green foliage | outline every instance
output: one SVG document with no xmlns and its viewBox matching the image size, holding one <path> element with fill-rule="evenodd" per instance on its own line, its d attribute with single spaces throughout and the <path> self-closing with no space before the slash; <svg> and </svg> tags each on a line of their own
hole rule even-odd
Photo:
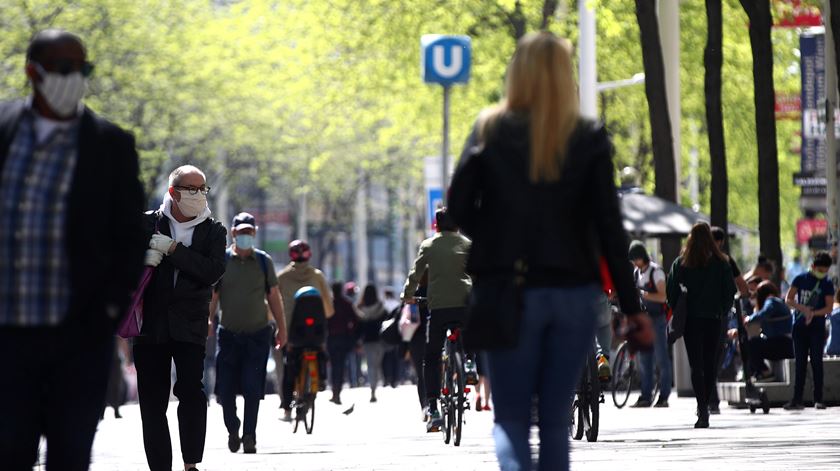
<svg viewBox="0 0 840 471">
<path fill-rule="evenodd" d="M 93 109 L 136 133 L 142 161 L 143 178 L 149 192 L 171 166 L 188 161 L 204 166 L 211 176 L 224 174 L 231 185 L 265 190 L 272 199 L 293 205 L 299 195 L 308 193 L 311 208 L 335 215 L 337 225 L 345 224 L 361 177 L 390 189 L 421 185 L 422 157 L 440 153 L 441 89 L 421 83 L 419 67 L 419 38 L 426 33 L 470 34 L 474 44 L 472 82 L 453 89 L 450 152 L 457 155 L 479 111 L 502 97 L 505 66 L 514 49 L 516 34 L 538 29 L 545 20 L 552 31 L 577 41 L 577 2 L 561 0 L 550 18 L 543 19 L 543 0 L 421 0 L 401 3 L 390 0 L 215 0 L 0 0 L 0 100 L 24 95 L 23 54 L 30 35 L 51 25 L 66 28 L 84 37 L 97 68 L 87 101 Z M 724 1 L 724 113 L 730 184 L 730 215 L 735 222 L 757 228 L 757 185 L 750 49 L 746 17 L 736 0 Z M 701 206 L 708 212 L 709 172 L 708 142 L 704 131 L 703 52 L 706 25 L 703 2 L 681 2 L 683 174 L 687 174 L 689 150 L 696 147 L 700 160 Z M 650 133 L 644 89 L 640 85 L 602 93 L 600 100 L 601 113 L 615 139 L 618 165 L 639 168 L 647 191 L 653 191 Z M 591 0 L 597 9 L 599 81 L 627 79 L 643 69 L 633 2 L 622 0 Z M 798 122 L 779 122 L 783 241 L 791 241 L 798 210 L 791 175 L 798 167 L 798 155 L 790 152 Z M 799 73 L 794 51 L 798 44 L 795 31 L 775 32 L 776 88 L 781 93 L 798 91 Z M 243 205 L 253 204 L 250 191 L 231 196 Z M 404 205 L 412 212 L 423 196 L 418 193 Z"/>
</svg>

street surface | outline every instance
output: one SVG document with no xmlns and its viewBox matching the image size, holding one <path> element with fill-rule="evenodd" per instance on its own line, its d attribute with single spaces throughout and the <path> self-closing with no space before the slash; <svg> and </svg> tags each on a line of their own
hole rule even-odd
<svg viewBox="0 0 840 471">
<path fill-rule="evenodd" d="M 491 435 L 492 412 L 469 412 L 461 448 L 444 445 L 440 434 L 426 434 L 413 387 L 406 387 L 378 390 L 379 403 L 369 404 L 369 389 L 363 388 L 343 391 L 343 407 L 328 402 L 329 393 L 319 394 L 314 433 L 307 436 L 301 429 L 293 435 L 290 424 L 281 422 L 277 396 L 270 396 L 262 403 L 255 455 L 231 454 L 227 449 L 227 434 L 222 422 L 222 410 L 214 401 L 209 410 L 206 452 L 201 471 L 258 470 L 497 470 Z M 774 409 L 766 416 L 723 406 L 722 415 L 711 417 L 711 429 L 693 430 L 695 401 L 672 397 L 670 409 L 615 409 L 610 400 L 602 406 L 601 433 L 597 443 L 573 442 L 572 470 L 840 470 L 840 407 L 818 412 L 811 408 L 797 413 Z M 138 407 L 132 405 L 121 408 L 124 419 L 116 420 L 109 408 L 96 436 L 92 470 L 146 470 Z M 169 412 L 176 471 L 179 458 L 176 415 L 177 402 L 171 402 Z M 348 415 L 341 414 L 355 403 L 354 411 Z"/>
</svg>

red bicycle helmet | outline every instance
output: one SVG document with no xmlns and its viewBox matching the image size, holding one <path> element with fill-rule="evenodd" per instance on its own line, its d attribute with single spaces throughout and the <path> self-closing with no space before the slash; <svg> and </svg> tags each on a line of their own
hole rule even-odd
<svg viewBox="0 0 840 471">
<path fill-rule="evenodd" d="M 297 262 L 304 262 L 308 261 L 311 257 L 311 249 L 308 243 L 304 241 L 300 240 L 293 240 L 289 245 L 289 255 L 292 261 Z"/>
</svg>

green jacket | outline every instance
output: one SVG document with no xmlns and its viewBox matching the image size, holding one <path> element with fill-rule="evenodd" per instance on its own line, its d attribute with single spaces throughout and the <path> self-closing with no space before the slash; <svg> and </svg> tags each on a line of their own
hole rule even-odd
<svg viewBox="0 0 840 471">
<path fill-rule="evenodd" d="M 698 268 L 689 268 L 682 266 L 682 257 L 678 257 L 674 262 L 668 275 L 666 289 L 668 303 L 671 308 L 675 308 L 678 300 L 683 294 L 679 286 L 680 282 L 688 289 L 688 317 L 720 319 L 732 306 L 734 296 L 737 290 L 729 263 L 713 258 L 706 267 Z"/>
<path fill-rule="evenodd" d="M 466 259 L 470 249 L 471 241 L 457 232 L 441 232 L 422 242 L 420 246 L 418 255 L 406 281 L 402 295 L 403 299 L 413 296 L 424 273 L 428 270 L 428 305 L 431 310 L 465 306 L 472 285 L 471 280 L 465 272 Z"/>
</svg>

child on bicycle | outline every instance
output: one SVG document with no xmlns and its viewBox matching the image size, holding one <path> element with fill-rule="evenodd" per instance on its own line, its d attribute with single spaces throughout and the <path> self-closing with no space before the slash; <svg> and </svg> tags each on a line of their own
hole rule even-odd
<svg viewBox="0 0 840 471">
<path fill-rule="evenodd" d="M 302 365 L 304 352 L 308 350 L 316 350 L 318 355 L 319 379 L 318 377 L 319 390 L 325 390 L 326 383 L 327 357 L 325 344 L 327 331 L 326 326 L 326 317 L 320 292 L 312 286 L 307 286 L 298 290 L 295 295 L 295 301 L 289 333 L 288 352 L 286 359 L 287 372 L 292 380 L 296 379 Z"/>
</svg>

